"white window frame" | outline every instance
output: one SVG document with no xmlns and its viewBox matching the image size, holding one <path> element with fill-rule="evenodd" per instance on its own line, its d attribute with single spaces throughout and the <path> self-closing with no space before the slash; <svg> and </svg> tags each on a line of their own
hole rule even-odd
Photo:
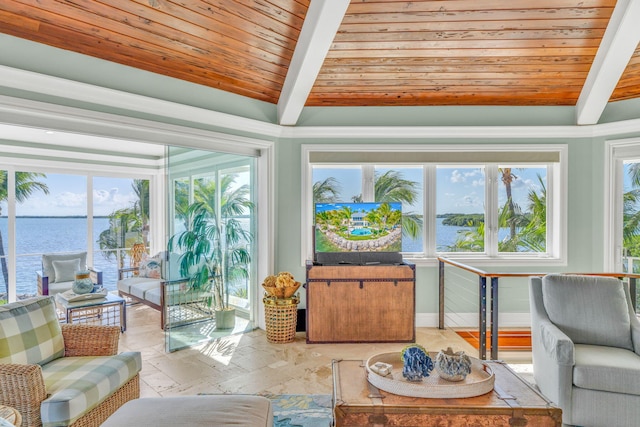
<svg viewBox="0 0 640 427">
<path fill-rule="evenodd" d="M 15 172 L 34 172 L 50 174 L 76 175 L 86 179 L 87 251 L 87 259 L 92 260 L 94 255 L 93 228 L 93 181 L 95 177 L 101 177 L 149 180 L 149 190 L 152 197 L 150 201 L 150 210 L 151 234 L 149 238 L 150 242 L 161 248 L 159 241 L 164 238 L 163 233 L 164 227 L 161 222 L 163 218 L 158 208 L 163 204 L 164 192 L 157 192 L 156 188 L 162 180 L 161 170 L 145 170 L 132 167 L 94 164 L 90 167 L 81 164 L 66 162 L 62 160 L 50 160 L 40 159 L 36 161 L 30 159 L 10 158 L 2 158 L 0 153 L 0 170 L 7 170 L 8 180 L 7 217 L 8 221 L 8 249 L 6 255 L 8 261 L 9 279 L 7 286 L 8 299 L 11 303 L 17 299 L 17 281 L 16 277 L 17 257 L 15 226 L 16 216 L 15 185 Z"/>
<path fill-rule="evenodd" d="M 528 162 L 524 159 L 512 164 L 532 166 L 544 163 L 547 167 L 547 253 L 498 253 L 495 239 L 489 238 L 487 251 L 480 253 L 436 253 L 434 239 L 424 239 L 423 254 L 406 254 L 404 258 L 418 265 L 436 265 L 437 256 L 443 255 L 464 262 L 471 262 L 475 265 L 498 266 L 512 265 L 513 261 L 517 260 L 519 266 L 567 266 L 567 160 L 568 146 L 564 144 L 495 144 L 419 145 L 403 144 L 367 145 L 353 144 L 329 145 L 303 144 L 301 150 L 302 157 L 301 196 L 301 265 L 313 258 L 313 248 L 312 229 L 313 225 L 312 174 L 313 165 L 310 161 L 311 153 L 320 152 L 360 152 L 364 153 L 379 152 L 430 152 L 465 153 L 472 152 L 485 153 L 524 152 L 557 153 L 559 158 L 558 163 Z M 445 162 L 418 163 L 424 165 L 424 234 L 434 235 L 435 201 L 435 165 L 449 165 Z M 485 194 L 487 218 L 493 218 L 497 209 L 497 169 L 498 163 L 477 162 L 472 164 L 485 166 L 486 177 Z M 389 165 L 400 165 L 397 161 L 390 160 Z M 406 166 L 415 166 L 417 163 L 406 163 Z M 386 164 L 376 161 L 375 166 Z"/>
<path fill-rule="evenodd" d="M 622 271 L 623 227 L 623 208 L 624 176 L 624 161 L 640 159 L 640 138 L 636 137 L 631 139 L 611 140 L 605 142 L 604 194 L 604 238 L 605 246 L 603 263 L 605 271 Z"/>
</svg>

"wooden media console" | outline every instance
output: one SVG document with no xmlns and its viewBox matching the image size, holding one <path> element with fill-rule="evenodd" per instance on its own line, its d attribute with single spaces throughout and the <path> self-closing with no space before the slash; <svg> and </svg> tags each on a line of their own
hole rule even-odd
<svg viewBox="0 0 640 427">
<path fill-rule="evenodd" d="M 307 343 L 388 342 L 415 342 L 415 265 L 406 263 L 390 265 L 319 265 L 308 261 L 306 272 L 306 291 L 307 295 L 306 322 Z"/>
</svg>

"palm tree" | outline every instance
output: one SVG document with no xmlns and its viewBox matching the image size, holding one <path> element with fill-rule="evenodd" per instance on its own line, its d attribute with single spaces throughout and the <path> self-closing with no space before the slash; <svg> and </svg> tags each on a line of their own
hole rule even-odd
<svg viewBox="0 0 640 427">
<path fill-rule="evenodd" d="M 397 202 L 406 203 L 411 206 L 416 200 L 419 188 L 417 182 L 404 179 L 401 172 L 390 170 L 381 175 L 376 173 L 374 186 L 375 202 Z M 414 239 L 420 236 L 423 224 L 422 216 L 418 214 L 410 212 L 403 212 L 402 217 L 402 233 Z"/>
<path fill-rule="evenodd" d="M 535 252 L 544 252 L 546 248 L 546 187 L 542 178 L 539 174 L 538 180 L 542 189 L 540 193 L 532 189 L 528 193 L 529 213 L 523 214 L 519 206 L 511 200 L 511 194 L 510 185 L 515 177 L 509 170 L 501 170 L 503 176 L 508 175 L 502 180 L 508 188 L 508 201 L 502 207 L 498 216 L 498 228 L 510 227 L 510 234 L 503 240 L 498 242 L 498 251 L 503 252 L 518 252 L 524 250 Z M 484 243 L 485 231 L 484 222 L 477 224 L 469 222 L 468 226 L 474 229 L 460 233 L 455 243 L 447 248 L 451 251 L 484 251 Z M 520 232 L 511 235 L 511 227 L 520 228 Z"/>
<path fill-rule="evenodd" d="M 124 248 L 132 245 L 138 241 L 141 234 L 142 236 L 141 220 L 139 215 L 133 207 L 129 207 L 113 211 L 109 216 L 109 228 L 100 233 L 97 241 L 104 257 L 109 260 L 112 256 L 117 256 L 119 268 L 123 268 L 126 254 L 124 251 L 117 251 L 117 249 Z M 130 236 L 134 233 L 133 237 Z"/>
<path fill-rule="evenodd" d="M 117 249 L 130 247 L 137 243 L 143 243 L 146 249 L 148 245 L 149 219 L 149 180 L 134 179 L 131 186 L 137 197 L 131 206 L 113 211 L 109 216 L 109 228 L 101 232 L 97 241 L 104 257 L 109 260 L 112 256 L 117 256 L 119 268 L 124 267 L 126 253 L 124 251 L 118 252 Z"/>
<path fill-rule="evenodd" d="M 501 180 L 504 184 L 507 198 L 506 205 L 508 209 L 509 220 L 507 222 L 509 226 L 510 231 L 509 236 L 512 241 L 516 241 L 516 224 L 514 220 L 516 216 L 516 210 L 515 205 L 513 201 L 512 194 L 512 187 L 511 185 L 514 180 L 517 179 L 517 176 L 513 174 L 511 168 L 499 168 L 498 170 L 501 175 Z"/>
<path fill-rule="evenodd" d="M 134 202 L 133 210 L 138 213 L 141 225 L 141 235 L 145 248 L 148 247 L 149 219 L 149 180 L 135 179 L 132 184 L 132 188 L 137 197 L 137 201 Z"/>
<path fill-rule="evenodd" d="M 322 181 L 318 181 L 313 184 L 313 201 L 317 203 L 329 203 L 338 201 L 340 196 L 341 188 L 338 181 L 333 177 L 329 177 Z"/>
<path fill-rule="evenodd" d="M 237 217 L 249 213 L 255 206 L 249 199 L 250 189 L 247 184 L 233 188 L 237 175 L 230 174 L 222 176 L 217 185 L 215 180 L 198 180 L 194 182 L 194 203 L 190 205 L 187 211 L 187 227 L 185 231 L 170 238 L 169 247 L 184 250 L 181 260 L 181 273 L 186 276 L 190 276 L 191 287 L 207 289 L 210 284 L 214 292 L 214 308 L 218 310 L 227 309 L 229 305 L 229 297 L 228 286 L 231 281 L 249 277 L 249 267 L 251 260 L 251 255 L 247 246 L 253 238 L 249 231 L 245 230 Z M 193 267 L 202 266 L 202 262 L 206 268 L 200 268 L 196 274 L 190 274 Z"/>
<path fill-rule="evenodd" d="M 39 178 L 46 178 L 46 174 L 31 172 L 15 172 L 15 196 L 16 202 L 21 203 L 28 199 L 31 195 L 40 190 L 45 194 L 49 194 L 48 186 L 43 182 L 36 180 Z M 8 271 L 2 235 L 0 231 L 0 263 L 5 284 L 8 286 Z M 7 201 L 8 195 L 7 171 L 3 170 L 0 173 L 0 201 Z M 0 215 L 2 214 L 0 206 Z"/>
<path fill-rule="evenodd" d="M 459 232 L 457 239 L 452 245 L 447 247 L 447 250 L 451 252 L 481 252 L 484 250 L 485 230 L 485 225 L 483 221 L 470 230 Z M 469 222 L 468 226 L 473 226 L 473 223 Z"/>
<path fill-rule="evenodd" d="M 530 213 L 527 224 L 520 233 L 520 245 L 524 248 L 532 252 L 546 252 L 546 219 L 547 215 L 546 192 L 546 187 L 541 176 L 537 175 L 538 181 L 541 187 L 540 193 L 530 189 L 528 196 L 529 205 L 528 209 Z"/>
</svg>

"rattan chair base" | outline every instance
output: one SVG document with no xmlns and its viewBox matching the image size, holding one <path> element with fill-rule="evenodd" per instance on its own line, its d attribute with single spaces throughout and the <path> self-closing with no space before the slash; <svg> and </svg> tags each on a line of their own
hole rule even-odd
<svg viewBox="0 0 640 427">
<path fill-rule="evenodd" d="M 140 394 L 139 374 L 137 374 L 113 394 L 96 407 L 71 424 L 71 427 L 98 427 L 112 414 L 125 403 L 131 400 L 139 398 Z"/>
</svg>

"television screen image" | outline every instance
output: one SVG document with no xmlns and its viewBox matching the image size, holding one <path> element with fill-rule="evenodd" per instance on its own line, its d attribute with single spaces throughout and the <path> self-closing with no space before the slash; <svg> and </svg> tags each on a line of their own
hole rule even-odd
<svg viewBox="0 0 640 427">
<path fill-rule="evenodd" d="M 315 253 L 336 252 L 400 252 L 402 248 L 402 206 L 400 202 L 392 202 L 348 203 L 315 203 Z"/>
</svg>

